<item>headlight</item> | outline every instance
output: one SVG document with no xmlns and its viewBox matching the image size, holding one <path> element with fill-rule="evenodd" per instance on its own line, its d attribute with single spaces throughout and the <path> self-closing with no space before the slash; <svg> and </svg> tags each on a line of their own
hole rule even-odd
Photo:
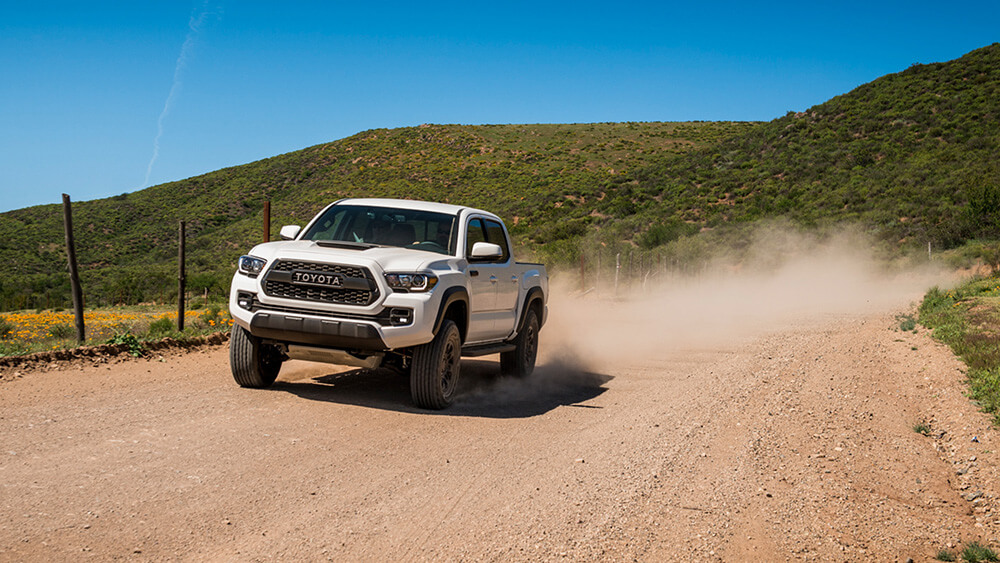
<svg viewBox="0 0 1000 563">
<path fill-rule="evenodd" d="M 263 259 L 247 255 L 239 257 L 238 264 L 238 271 L 243 274 L 253 278 L 257 277 L 263 270 L 267 262 Z"/>
<path fill-rule="evenodd" d="M 424 274 L 407 274 L 386 274 L 385 277 L 387 283 L 392 290 L 403 292 L 425 292 L 431 290 L 436 284 L 438 280 L 436 276 Z"/>
</svg>

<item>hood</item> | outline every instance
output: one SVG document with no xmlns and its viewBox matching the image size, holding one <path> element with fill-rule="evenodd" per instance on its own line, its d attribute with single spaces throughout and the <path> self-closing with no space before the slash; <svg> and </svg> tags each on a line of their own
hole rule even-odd
<svg viewBox="0 0 1000 563">
<path fill-rule="evenodd" d="M 421 250 L 395 247 L 377 247 L 365 249 L 360 249 L 321 246 L 314 241 L 304 241 L 298 240 L 270 242 L 258 245 L 251 250 L 250 254 L 271 262 L 277 258 L 335 263 L 364 265 L 376 269 L 401 272 L 440 268 L 440 263 L 447 263 L 460 260 L 454 257 Z"/>
</svg>

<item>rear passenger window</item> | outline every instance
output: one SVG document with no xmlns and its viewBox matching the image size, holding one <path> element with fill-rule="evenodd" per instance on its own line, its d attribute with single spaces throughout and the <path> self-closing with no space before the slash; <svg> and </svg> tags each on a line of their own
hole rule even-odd
<svg viewBox="0 0 1000 563">
<path fill-rule="evenodd" d="M 488 238 L 488 242 L 499 245 L 502 250 L 502 256 L 499 262 L 506 262 L 510 256 L 510 250 L 508 246 L 507 241 L 502 225 L 496 221 L 487 219 L 486 222 L 486 227 Z"/>
</svg>

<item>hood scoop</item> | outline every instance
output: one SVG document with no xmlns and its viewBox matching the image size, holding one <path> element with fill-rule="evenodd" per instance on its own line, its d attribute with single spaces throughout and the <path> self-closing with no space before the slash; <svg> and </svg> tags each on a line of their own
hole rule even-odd
<svg viewBox="0 0 1000 563">
<path fill-rule="evenodd" d="M 327 248 L 336 248 L 356 250 L 365 250 L 379 246 L 371 243 L 360 243 L 345 241 L 317 240 L 319 241 L 314 241 L 316 245 Z"/>
</svg>

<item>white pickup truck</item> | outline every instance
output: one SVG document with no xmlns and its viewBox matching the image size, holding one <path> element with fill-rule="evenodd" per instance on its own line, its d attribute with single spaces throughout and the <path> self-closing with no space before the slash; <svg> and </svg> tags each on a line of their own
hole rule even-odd
<svg viewBox="0 0 1000 563">
<path fill-rule="evenodd" d="M 502 373 L 524 377 L 534 371 L 539 332 L 547 317 L 548 277 L 543 265 L 514 262 L 507 230 L 497 215 L 468 207 L 416 201 L 380 199 L 345 199 L 327 206 L 305 228 L 286 226 L 281 229 L 282 241 L 259 244 L 240 259 L 232 282 L 229 306 L 234 322 L 230 344 L 230 364 L 234 379 L 242 387 L 262 388 L 272 385 L 284 360 L 299 359 L 374 369 L 386 365 L 409 373 L 412 401 L 421 408 L 441 409 L 453 402 L 459 378 L 460 357 L 499 353 Z"/>
</svg>

